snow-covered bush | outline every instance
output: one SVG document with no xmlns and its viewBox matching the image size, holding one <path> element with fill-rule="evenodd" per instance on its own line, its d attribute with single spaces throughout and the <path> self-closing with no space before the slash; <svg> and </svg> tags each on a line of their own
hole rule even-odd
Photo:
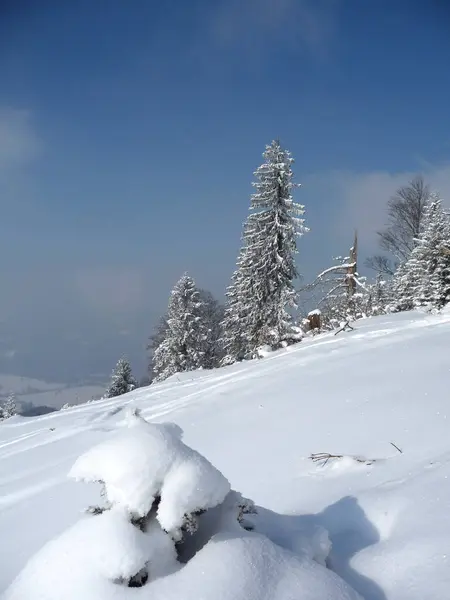
<svg viewBox="0 0 450 600">
<path fill-rule="evenodd" d="M 132 413 L 129 417 L 129 427 L 116 436 L 91 449 L 77 460 L 70 473 L 71 477 L 89 482 L 99 482 L 103 485 L 107 508 L 112 507 L 125 511 L 133 520 L 148 519 L 153 508 L 156 517 L 162 528 L 178 541 L 181 537 L 183 527 L 192 514 L 215 506 L 222 502 L 230 489 L 230 485 L 224 476 L 202 456 L 184 444 L 181 438 L 181 431 L 177 426 L 152 424 L 147 422 L 137 413 Z"/>
<path fill-rule="evenodd" d="M 249 516 L 256 512 L 253 503 L 232 490 L 226 478 L 201 455 L 184 444 L 180 428 L 172 424 L 150 424 L 135 411 L 129 415 L 129 424 L 114 437 L 92 448 L 77 460 L 70 473 L 74 478 L 102 484 L 105 505 L 91 508 L 86 516 L 58 537 L 48 543 L 31 559 L 6 592 L 2 600 L 199 600 L 324 600 L 359 600 L 358 595 L 333 573 L 323 567 L 328 549 L 326 531 L 314 532 L 313 544 L 303 543 L 300 538 L 293 548 L 284 548 L 271 540 L 271 534 L 257 533 Z"/>
</svg>

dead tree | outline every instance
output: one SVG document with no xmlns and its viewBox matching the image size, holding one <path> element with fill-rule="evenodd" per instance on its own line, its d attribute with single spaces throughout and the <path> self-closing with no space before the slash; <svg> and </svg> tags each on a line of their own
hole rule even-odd
<svg viewBox="0 0 450 600">
<path fill-rule="evenodd" d="M 320 292 L 320 297 L 316 299 L 316 305 L 322 314 L 320 326 L 330 329 L 339 325 L 342 321 L 353 320 L 365 314 L 365 301 L 370 297 L 364 279 L 359 276 L 357 269 L 358 247 L 358 238 L 356 230 L 353 244 L 347 257 L 336 257 L 337 263 L 321 272 L 313 282 L 304 287 L 301 291 L 315 293 Z M 312 328 L 309 314 L 308 320 Z"/>
<path fill-rule="evenodd" d="M 346 279 L 347 287 L 347 293 L 349 297 L 353 296 L 356 290 L 357 266 L 357 259 L 358 243 L 357 232 L 355 231 L 354 237 L 354 241 L 353 245 L 350 249 L 349 262 L 347 269 L 347 275 Z"/>
<path fill-rule="evenodd" d="M 399 188 L 394 196 L 390 198 L 387 204 L 387 224 L 385 229 L 377 232 L 380 247 L 382 251 L 387 252 L 389 256 L 378 255 L 368 258 L 365 265 L 383 274 L 391 275 L 395 272 L 397 265 L 407 260 L 415 245 L 421 229 L 425 206 L 430 196 L 430 191 L 422 176 L 418 176 L 406 185 Z"/>
</svg>

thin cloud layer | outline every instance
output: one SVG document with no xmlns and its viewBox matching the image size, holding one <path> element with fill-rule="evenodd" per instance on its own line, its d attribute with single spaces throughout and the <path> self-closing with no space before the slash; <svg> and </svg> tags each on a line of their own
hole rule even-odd
<svg viewBox="0 0 450 600">
<path fill-rule="evenodd" d="M 30 111 L 7 107 L 0 106 L 0 171 L 5 171 L 10 168 L 21 166 L 37 156 L 41 150 L 42 145 L 34 129 L 32 122 L 32 116 Z"/>
<path fill-rule="evenodd" d="M 296 49 L 305 48 L 314 55 L 323 56 L 327 51 L 336 27 L 338 0 L 331 0 L 325 3 L 321 0 L 231 0 L 221 3 L 211 14 L 210 27 L 210 35 L 217 44 L 234 48 L 244 48 L 253 54 L 261 52 L 263 45 L 274 51 L 273 43 L 284 44 Z"/>
<path fill-rule="evenodd" d="M 146 284 L 143 273 L 132 267 L 117 268 L 113 267 L 106 268 L 94 268 L 78 270 L 74 276 L 74 289 L 80 301 L 90 309 L 111 315 L 142 310 L 146 299 Z"/>
</svg>

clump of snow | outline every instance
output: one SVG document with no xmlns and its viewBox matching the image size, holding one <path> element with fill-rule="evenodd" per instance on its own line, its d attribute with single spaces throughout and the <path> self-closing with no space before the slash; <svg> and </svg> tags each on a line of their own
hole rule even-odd
<svg viewBox="0 0 450 600">
<path fill-rule="evenodd" d="M 317 315 L 318 316 L 322 315 L 321 314 L 321 311 L 319 309 L 315 309 L 311 311 L 310 311 L 307 316 L 309 317 Z"/>
<path fill-rule="evenodd" d="M 154 502 L 158 501 L 157 518 L 162 528 L 178 538 L 185 516 L 217 505 L 222 502 L 230 489 L 230 485 L 226 478 L 206 459 L 197 452 L 185 445 L 181 439 L 181 430 L 173 425 L 161 425 L 149 423 L 137 414 L 131 414 L 129 420 L 129 427 L 110 439 L 92 448 L 78 459 L 70 472 L 71 477 L 89 482 L 100 482 L 104 484 L 107 499 L 110 504 L 124 508 L 134 517 L 145 517 L 151 509 Z"/>
<path fill-rule="evenodd" d="M 140 572 L 150 561 L 152 568 L 150 574 L 152 580 L 174 571 L 177 567 L 174 547 L 167 535 L 154 523 L 149 531 L 144 533 L 130 523 L 124 512 L 113 510 L 94 517 L 85 517 L 57 538 L 49 542 L 32 558 L 7 591 L 3 600 L 86 600 L 111 600 L 128 598 L 130 589 L 121 584 Z"/>
<path fill-rule="evenodd" d="M 263 345 L 256 350 L 258 358 L 264 358 L 270 355 L 273 351 L 271 346 L 269 345 Z"/>
</svg>

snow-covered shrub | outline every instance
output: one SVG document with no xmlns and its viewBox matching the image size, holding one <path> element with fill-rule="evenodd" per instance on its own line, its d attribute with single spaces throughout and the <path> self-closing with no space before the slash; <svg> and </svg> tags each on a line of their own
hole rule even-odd
<svg viewBox="0 0 450 600">
<path fill-rule="evenodd" d="M 102 443 L 88 451 L 77 460 L 70 473 L 71 477 L 89 482 L 99 482 L 103 484 L 108 506 L 123 509 L 133 520 L 146 519 L 154 508 L 155 516 L 162 528 L 176 540 L 180 540 L 186 520 L 198 511 L 205 510 L 221 503 L 229 491 L 230 486 L 226 478 L 201 455 L 184 444 L 181 438 L 181 431 L 178 427 L 171 425 L 147 423 L 136 411 L 129 416 L 129 427 L 111 439 Z"/>
<path fill-rule="evenodd" d="M 201 455 L 184 444 L 180 428 L 172 424 L 150 424 L 136 412 L 129 415 L 129 424 L 114 437 L 94 447 L 77 460 L 70 473 L 75 478 L 102 484 L 106 505 L 92 509 L 90 513 L 58 537 L 46 544 L 28 563 L 3 596 L 3 600 L 155 600 L 302 600 L 359 600 L 358 596 L 336 575 L 323 567 L 327 548 L 324 533 L 315 531 L 312 545 L 297 539 L 291 550 L 270 540 L 271 536 L 256 532 L 251 515 L 256 512 L 253 503 L 231 489 L 227 479 Z"/>
<path fill-rule="evenodd" d="M 124 597 L 116 590 L 144 586 L 180 567 L 179 554 L 184 553 L 184 560 L 207 542 L 215 530 L 211 525 L 204 526 L 196 541 L 194 534 L 198 530 L 200 516 L 207 515 L 206 524 L 212 522 L 207 511 L 222 504 L 226 498 L 235 508 L 235 520 L 245 526 L 243 515 L 252 504 L 231 493 L 229 482 L 208 460 L 182 442 L 182 430 L 174 424 L 152 424 L 145 421 L 136 410 L 128 415 L 128 425 L 115 436 L 89 450 L 79 458 L 71 469 L 70 476 L 83 481 L 101 483 L 104 504 L 87 509 L 88 515 L 58 538 L 48 543 L 28 564 L 10 588 L 7 597 L 11 599 L 80 600 L 107 600 Z"/>
</svg>

